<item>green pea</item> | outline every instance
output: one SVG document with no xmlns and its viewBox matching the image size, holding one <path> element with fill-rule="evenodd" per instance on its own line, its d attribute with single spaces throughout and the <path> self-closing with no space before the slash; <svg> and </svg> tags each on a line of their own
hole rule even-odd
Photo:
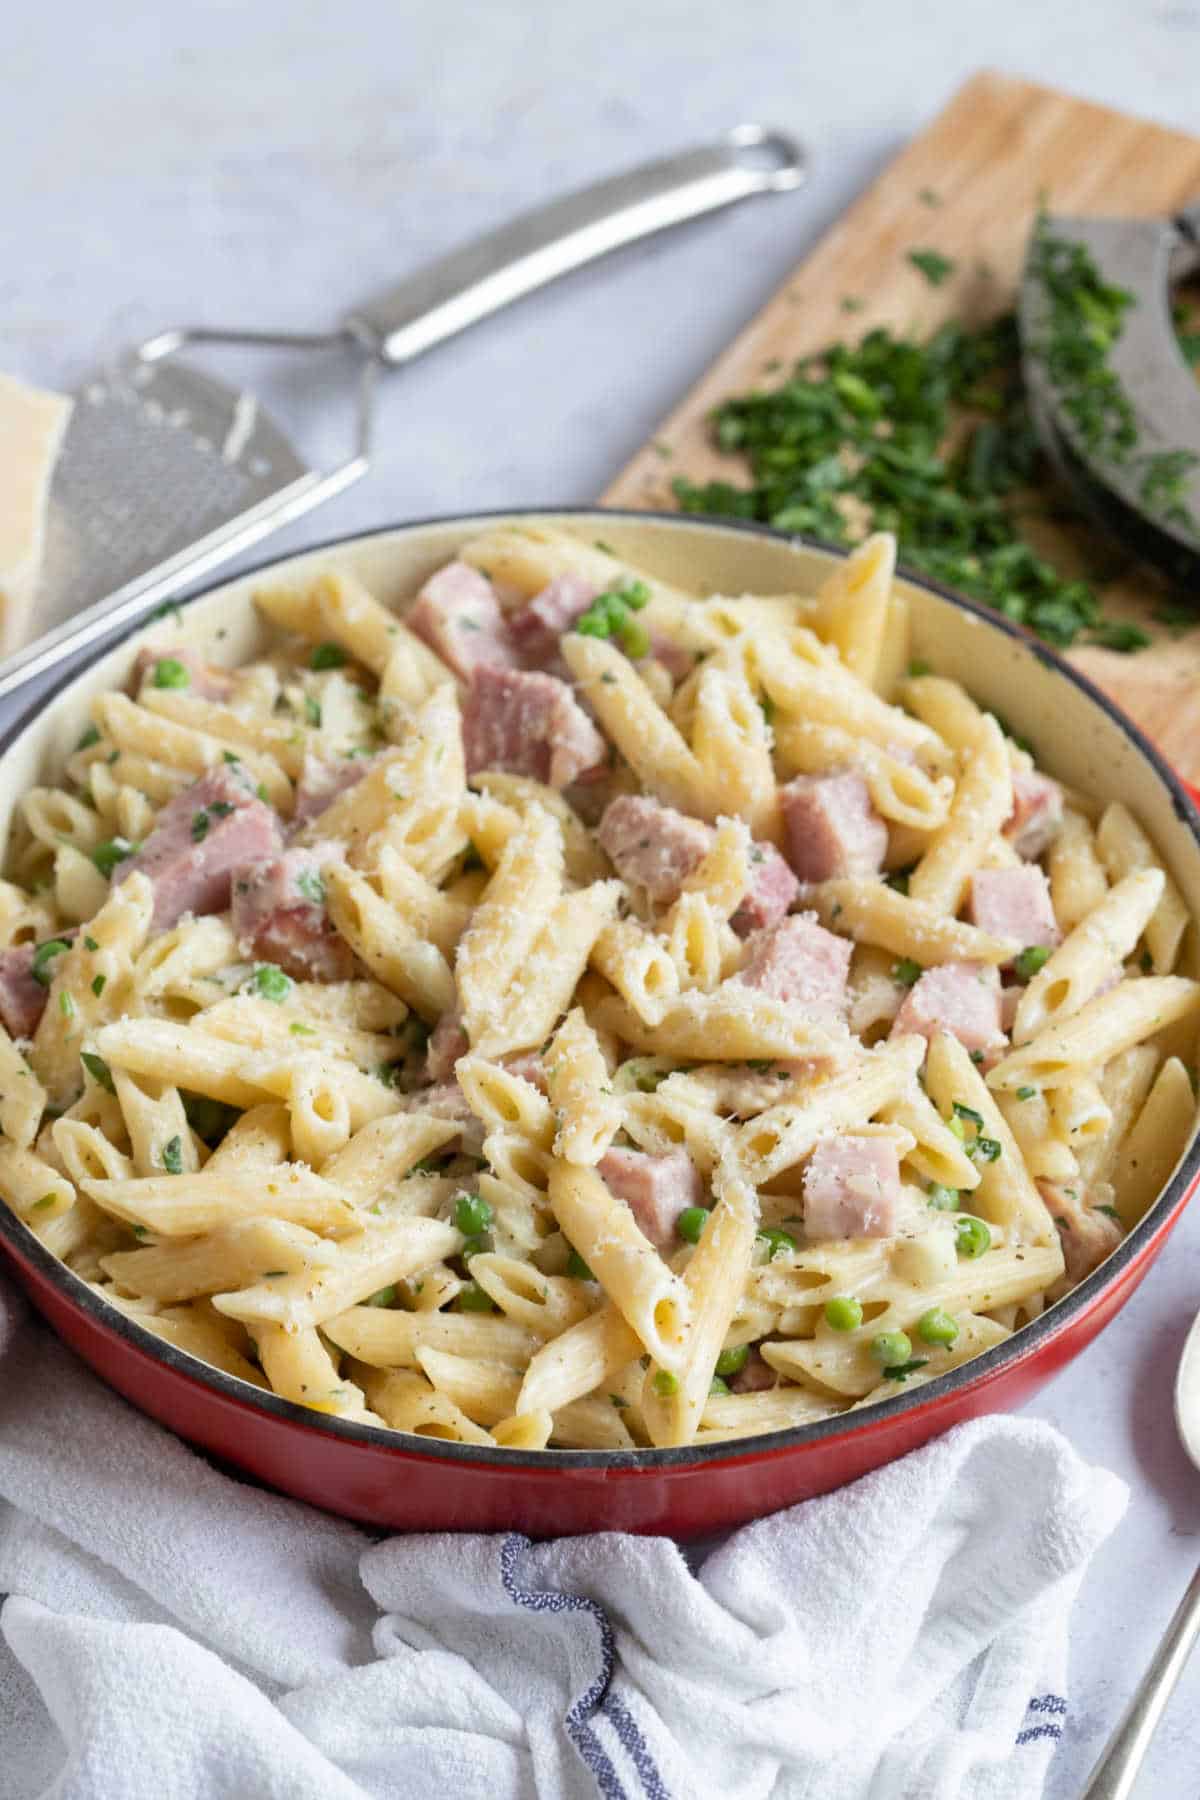
<svg viewBox="0 0 1200 1800">
<path fill-rule="evenodd" d="M 870 1353 L 873 1359 L 885 1367 L 899 1366 L 908 1362 L 912 1353 L 912 1344 L 907 1334 L 901 1331 L 886 1331 L 876 1335 L 870 1342 Z"/>
<path fill-rule="evenodd" d="M 397 1295 L 397 1290 L 395 1284 L 390 1284 L 372 1294 L 362 1303 L 368 1306 L 380 1308 L 388 1308 L 394 1306 Z"/>
<path fill-rule="evenodd" d="M 991 1245 L 991 1235 L 987 1224 L 981 1219 L 973 1215 L 963 1215 L 956 1223 L 956 1248 L 959 1256 L 968 1259 L 976 1259 L 985 1253 Z"/>
<path fill-rule="evenodd" d="M 467 1237 L 475 1236 L 488 1231 L 494 1222 L 494 1212 L 490 1204 L 479 1195 L 463 1193 L 456 1198 L 454 1209 L 454 1226 Z"/>
<path fill-rule="evenodd" d="M 750 1352 L 748 1343 L 723 1349 L 716 1359 L 715 1370 L 718 1376 L 727 1377 L 737 1375 L 746 1367 Z"/>
<path fill-rule="evenodd" d="M 584 1260 L 576 1250 L 572 1248 L 567 1261 L 567 1274 L 576 1278 L 593 1282 L 596 1278 Z"/>
<path fill-rule="evenodd" d="M 176 658 L 163 658 L 156 663 L 153 676 L 153 685 L 160 689 L 181 689 L 190 686 L 190 675 L 185 665 Z"/>
<path fill-rule="evenodd" d="M 780 1254 L 786 1251 L 794 1251 L 798 1248 L 795 1238 L 789 1233 L 777 1227 L 767 1227 L 757 1233 L 757 1240 L 766 1244 L 768 1248 L 767 1260 L 772 1261 Z"/>
<path fill-rule="evenodd" d="M 863 1309 L 861 1303 L 853 1296 L 834 1296 L 825 1304 L 824 1315 L 827 1324 L 834 1330 L 841 1332 L 856 1330 L 863 1322 Z"/>
<path fill-rule="evenodd" d="M 253 970 L 249 985 L 260 998 L 277 1003 L 283 1002 L 291 993 L 293 986 L 292 979 L 274 964 L 265 963 L 257 965 Z"/>
<path fill-rule="evenodd" d="M 893 981 L 898 985 L 908 988 L 914 986 L 922 974 L 921 965 L 912 959 L 906 957 L 894 964 L 891 972 Z"/>
<path fill-rule="evenodd" d="M 943 1308 L 935 1307 L 925 1312 L 917 1322 L 917 1333 L 923 1342 L 930 1345 L 951 1345 L 959 1334 L 959 1326 L 957 1320 Z"/>
<path fill-rule="evenodd" d="M 1022 981 L 1029 981 L 1039 972 L 1048 960 L 1051 953 L 1049 947 L 1042 945 L 1032 945 L 1024 948 L 1014 960 L 1014 970 Z"/>
<path fill-rule="evenodd" d="M 468 1235 L 465 1239 L 460 1255 L 465 1264 L 474 1256 L 491 1251 L 493 1247 L 493 1241 L 489 1233 L 484 1232 Z"/>
<path fill-rule="evenodd" d="M 656 1393 L 662 1397 L 670 1397 L 678 1393 L 679 1387 L 678 1378 L 669 1371 L 660 1369 L 656 1373 L 653 1380 L 653 1385 Z"/>
<path fill-rule="evenodd" d="M 651 596 L 649 586 L 639 578 L 627 582 L 621 591 L 621 598 L 628 607 L 634 611 L 640 611 L 649 603 Z"/>
<path fill-rule="evenodd" d="M 676 1230 L 679 1236 L 691 1244 L 698 1244 L 710 1216 L 709 1209 L 699 1206 L 692 1206 L 683 1210 L 676 1219 Z"/>
<path fill-rule="evenodd" d="M 642 622 L 627 614 L 617 629 L 624 652 L 632 660 L 637 660 L 647 657 L 651 647 L 649 634 Z"/>
<path fill-rule="evenodd" d="M 958 1189 L 931 1181 L 927 1188 L 927 1204 L 935 1210 L 958 1211 L 960 1196 Z"/>
<path fill-rule="evenodd" d="M 475 1281 L 468 1281 L 459 1292 L 456 1298 L 457 1307 L 461 1311 L 486 1313 L 494 1310 L 494 1305 L 489 1295 Z"/>
<path fill-rule="evenodd" d="M 726 1382 L 720 1377 L 714 1374 L 710 1384 L 709 1396 L 720 1396 L 729 1395 L 731 1390 Z"/>
</svg>

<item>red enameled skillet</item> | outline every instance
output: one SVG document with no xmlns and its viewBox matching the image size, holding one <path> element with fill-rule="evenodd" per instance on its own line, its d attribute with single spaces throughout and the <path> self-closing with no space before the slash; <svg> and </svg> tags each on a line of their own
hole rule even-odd
<svg viewBox="0 0 1200 1800">
<path fill-rule="evenodd" d="M 737 1443 L 636 1453 L 492 1450 L 344 1423 L 267 1395 L 172 1348 L 111 1307 L 62 1265 L 8 1209 L 0 1205 L 0 1247 L 33 1302 L 65 1342 L 126 1399 L 200 1448 L 295 1497 L 374 1526 L 409 1529 L 520 1530 L 535 1536 L 612 1529 L 691 1535 L 712 1532 L 839 1486 L 973 1416 L 1017 1405 L 1088 1344 L 1131 1295 L 1164 1243 L 1198 1181 L 1200 1152 L 1195 1135 L 1162 1193 L 1112 1256 L 1073 1292 L 1014 1337 L 940 1379 L 863 1411 Z M 1200 913 L 1200 818 L 1185 786 L 1113 703 L 1053 653 L 1004 620 L 927 582 L 905 579 L 912 639 L 897 655 L 920 655 L 1033 740 L 1041 765 L 1097 799 L 1125 801 L 1153 838 L 1195 915 Z M 838 553 L 759 528 L 691 518 L 579 510 L 555 514 L 553 521 L 697 592 L 811 593 Z M 31 784 L 51 778 L 86 724 L 91 695 L 125 682 L 145 629 L 75 674 L 0 740 L 0 819 Z M 497 520 L 493 515 L 412 524 L 340 542 L 269 566 L 273 580 L 331 560 L 354 569 L 383 601 L 398 605 L 469 537 Z M 250 599 L 262 569 L 197 597 L 169 632 L 219 661 L 234 662 L 254 653 L 262 639 Z"/>
</svg>

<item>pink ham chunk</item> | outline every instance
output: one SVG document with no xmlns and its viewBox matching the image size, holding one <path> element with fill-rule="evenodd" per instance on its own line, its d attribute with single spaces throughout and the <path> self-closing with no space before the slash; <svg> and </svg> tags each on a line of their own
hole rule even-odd
<svg viewBox="0 0 1200 1800">
<path fill-rule="evenodd" d="M 810 1017 L 840 1018 L 846 1007 L 848 974 L 854 945 L 823 928 L 812 914 L 798 914 L 768 929 L 754 934 L 747 940 L 747 958 L 736 979 L 782 1001 L 798 1005 Z"/>
<path fill-rule="evenodd" d="M 134 669 L 134 687 L 137 692 L 148 681 L 152 687 L 175 688 L 193 697 L 215 702 L 222 702 L 228 699 L 234 688 L 234 677 L 230 671 L 207 663 L 193 650 L 179 647 L 161 649 L 145 648 L 139 652 Z M 170 680 L 156 680 L 158 665 L 164 662 L 178 663 L 188 677 L 186 683 Z"/>
<path fill-rule="evenodd" d="M 544 1064 L 539 1051 L 528 1051 L 514 1054 L 502 1058 L 502 1065 L 508 1072 L 529 1082 L 543 1094 L 548 1093 L 548 1087 Z"/>
<path fill-rule="evenodd" d="M 999 978 L 994 968 L 976 963 L 946 963 L 925 971 L 907 993 L 894 1022 L 892 1036 L 919 1034 L 930 1039 L 937 1031 L 947 1031 L 969 1051 L 984 1052 L 1003 1043 Z"/>
<path fill-rule="evenodd" d="M 1036 863 L 1025 866 L 978 870 L 971 879 L 970 916 L 977 927 L 996 937 L 1014 939 L 1020 947 L 1035 946 L 1055 947 L 1062 939 L 1053 910 L 1048 879 Z"/>
<path fill-rule="evenodd" d="M 138 853 L 117 865 L 111 876 L 114 888 L 135 871 L 146 874 L 154 887 L 154 927 L 161 930 L 174 925 L 183 915 L 221 912 L 230 905 L 233 870 L 248 863 L 273 857 L 281 847 L 281 832 L 276 812 L 255 796 L 239 766 L 229 765 L 214 769 L 170 801 L 159 813 L 157 824 Z"/>
<path fill-rule="evenodd" d="M 305 756 L 300 779 L 296 786 L 291 824 L 292 832 L 298 831 L 317 817 L 339 797 L 363 779 L 370 769 L 373 759 L 369 757 L 342 758 L 336 761 L 327 761 L 311 754 Z"/>
<path fill-rule="evenodd" d="M 851 770 L 834 774 L 796 777 L 779 791 L 785 829 L 785 853 L 792 868 L 802 882 L 820 882 L 836 878 L 868 876 L 880 872 L 888 846 L 887 827 L 872 805 L 865 779 Z"/>
<path fill-rule="evenodd" d="M 522 663 L 529 668 L 543 668 L 558 656 L 560 638 L 587 609 L 600 590 L 594 583 L 577 574 L 567 573 L 559 576 L 524 606 L 510 616 L 507 623 L 510 641 Z"/>
<path fill-rule="evenodd" d="M 329 845 L 303 849 L 292 849 L 274 857 L 248 863 L 234 870 L 231 897 L 232 924 L 242 955 L 274 964 L 296 980 L 324 982 L 347 980 L 353 975 L 354 957 L 349 945 L 338 935 L 327 915 L 321 868 L 331 857 L 344 855 L 343 847 Z"/>
<path fill-rule="evenodd" d="M 607 760 L 607 748 L 604 739 L 575 699 L 567 683 L 543 673 L 480 665 L 474 670 L 463 708 L 463 738 L 468 776 L 484 770 L 500 770 L 527 776 L 560 790 Z"/>
<path fill-rule="evenodd" d="M 1060 784 L 1037 771 L 1016 771 L 1012 774 L 1013 810 L 1004 828 L 1004 835 L 1024 859 L 1032 860 L 1042 855 L 1057 835 L 1063 820 L 1063 794 Z"/>
<path fill-rule="evenodd" d="M 599 843 L 624 881 L 645 891 L 650 900 L 659 905 L 670 905 L 678 896 L 684 883 L 709 850 L 713 833 L 706 824 L 644 796 L 618 795 L 606 809 L 598 829 Z"/>
<path fill-rule="evenodd" d="M 425 1079 L 432 1083 L 442 1083 L 453 1079 L 455 1064 L 459 1058 L 468 1054 L 470 1045 L 458 1011 L 454 1010 L 442 1014 L 429 1038 L 426 1050 Z"/>
<path fill-rule="evenodd" d="M 811 1240 L 893 1236 L 901 1193 L 898 1155 L 895 1143 L 889 1138 L 844 1134 L 820 1139 L 810 1156 L 803 1180 L 805 1234 Z"/>
<path fill-rule="evenodd" d="M 1061 1287 L 1064 1292 L 1081 1281 L 1097 1267 L 1123 1239 L 1124 1231 L 1119 1221 L 1097 1208 L 1089 1191 L 1069 1182 L 1060 1184 L 1039 1180 L 1037 1186 L 1057 1226 L 1064 1255 L 1065 1269 Z"/>
<path fill-rule="evenodd" d="M 411 630 L 424 640 L 459 678 L 466 679 L 478 667 L 513 668 L 517 660 L 492 584 L 481 572 L 466 564 L 455 560 L 427 579 L 405 621 Z"/>
<path fill-rule="evenodd" d="M 598 827 L 599 842 L 623 880 L 644 890 L 650 900 L 661 907 L 672 903 L 711 846 L 714 836 L 713 827 L 647 797 L 621 794 L 609 804 Z M 799 891 L 799 884 L 772 844 L 756 842 L 750 848 L 751 885 L 730 923 L 742 937 L 773 925 L 783 918 Z"/>
<path fill-rule="evenodd" d="M 34 977 L 32 970 L 35 948 L 34 944 L 22 944 L 0 952 L 0 1021 L 11 1038 L 18 1039 L 31 1038 L 36 1030 L 46 1003 L 48 989 Z"/>
<path fill-rule="evenodd" d="M 800 892 L 800 883 L 776 848 L 771 843 L 755 841 L 751 844 L 749 853 L 750 886 L 744 898 L 730 920 L 733 930 L 742 938 L 778 924 L 785 916 Z"/>
<path fill-rule="evenodd" d="M 612 1148 L 599 1162 L 598 1171 L 612 1194 L 628 1203 L 641 1230 L 649 1240 L 661 1249 L 673 1241 L 679 1214 L 689 1207 L 701 1204 L 704 1190 L 700 1175 L 685 1150 L 676 1150 L 663 1154 L 653 1154 L 625 1148 Z"/>
<path fill-rule="evenodd" d="M 728 1385 L 732 1393 L 742 1394 L 769 1390 L 778 1384 L 779 1377 L 757 1350 L 753 1349 L 743 1368 L 728 1380 Z"/>
</svg>

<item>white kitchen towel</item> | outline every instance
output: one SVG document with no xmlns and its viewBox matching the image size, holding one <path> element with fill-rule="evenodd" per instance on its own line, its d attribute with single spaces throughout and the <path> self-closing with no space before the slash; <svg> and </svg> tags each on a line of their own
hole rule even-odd
<svg viewBox="0 0 1200 1800">
<path fill-rule="evenodd" d="M 1086 1465 L 1049 1426 L 1010 1418 L 981 1419 L 844 1490 L 749 1525 L 691 1564 L 672 1541 L 613 1533 L 535 1545 L 521 1535 L 375 1537 L 222 1474 L 92 1379 L 0 1281 L 0 1593 L 0 1794 L 7 1800 L 386 1800 L 830 1800 L 1037 1800 L 1065 1717 L 1067 1618 L 1092 1554 L 1120 1519 L 1128 1495 L 1116 1477 Z"/>
</svg>

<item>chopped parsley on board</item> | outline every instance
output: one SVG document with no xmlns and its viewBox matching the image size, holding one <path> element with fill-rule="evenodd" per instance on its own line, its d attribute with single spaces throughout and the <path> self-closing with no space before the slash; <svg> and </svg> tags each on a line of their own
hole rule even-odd
<svg viewBox="0 0 1200 1800">
<path fill-rule="evenodd" d="M 1053 482 L 1037 441 L 1023 386 L 1015 315 L 1009 312 L 981 326 L 951 320 L 923 341 L 877 326 L 856 343 L 838 342 L 798 361 L 782 384 L 732 397 L 715 411 L 711 425 L 718 448 L 746 459 L 751 481 L 673 482 L 674 495 L 684 512 L 745 518 L 849 547 L 874 529 L 895 532 L 904 564 L 988 604 L 1061 649 L 1082 641 L 1129 653 L 1151 640 L 1136 624 L 1104 618 L 1095 586 L 1040 554 L 1027 527 L 1041 519 L 1079 519 L 1068 498 Z M 1079 409 L 1100 421 L 1096 429 L 1123 434 L 1104 382 Z M 1188 360 L 1200 363 L 1200 333 L 1178 330 Z M 1168 505 L 1171 469 L 1152 472 Z M 908 259 L 921 268 L 927 252 L 914 251 Z"/>
</svg>

